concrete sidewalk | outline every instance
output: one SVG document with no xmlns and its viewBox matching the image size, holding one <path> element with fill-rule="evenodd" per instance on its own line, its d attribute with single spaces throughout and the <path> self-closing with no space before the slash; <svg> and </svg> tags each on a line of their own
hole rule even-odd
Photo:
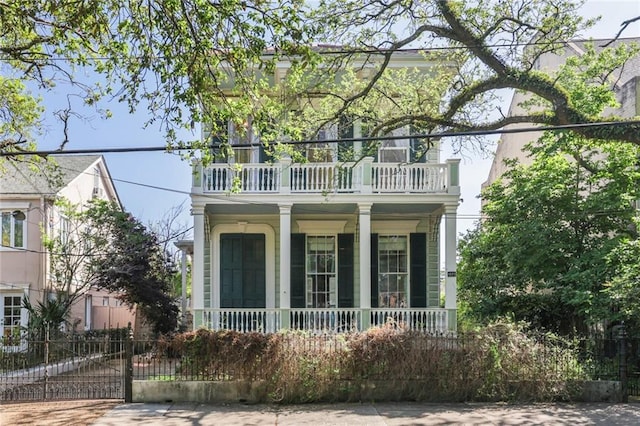
<svg viewBox="0 0 640 426">
<path fill-rule="evenodd" d="M 178 403 L 152 404 L 141 403 L 119 405 L 94 423 L 94 425 L 248 425 L 435 425 L 451 424 L 482 425 L 636 425 L 640 424 L 640 404 L 610 404 L 602 403 L 580 404 L 542 404 L 520 405 L 492 404 L 362 403 L 315 404 L 290 406 L 268 405 L 224 404 L 212 405 Z"/>
</svg>

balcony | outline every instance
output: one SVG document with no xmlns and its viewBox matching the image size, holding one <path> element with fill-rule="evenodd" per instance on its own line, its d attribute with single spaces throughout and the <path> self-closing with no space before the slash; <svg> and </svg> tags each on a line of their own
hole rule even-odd
<svg viewBox="0 0 640 426">
<path fill-rule="evenodd" d="M 275 332 L 284 329 L 302 330 L 315 334 L 326 334 L 361 331 L 378 326 L 386 326 L 404 330 L 417 331 L 432 333 L 443 333 L 449 330 L 448 326 L 449 310 L 440 308 L 401 308 L 397 309 L 379 308 L 363 309 L 359 308 L 299 309 L 246 309 L 224 308 L 222 309 L 210 309 L 194 310 L 194 319 L 196 326 L 216 330 L 232 330 L 240 332 L 258 332 L 262 333 Z"/>
<path fill-rule="evenodd" d="M 450 186 L 458 186 L 458 172 L 459 160 L 449 160 L 444 164 L 406 163 L 374 163 L 372 158 L 366 158 L 357 163 L 315 163 L 293 164 L 288 158 L 273 164 L 213 164 L 195 171 L 193 185 L 195 191 L 205 193 L 281 194 L 302 193 L 306 194 L 341 193 L 368 194 L 377 193 L 424 193 L 445 194 L 449 192 Z"/>
</svg>

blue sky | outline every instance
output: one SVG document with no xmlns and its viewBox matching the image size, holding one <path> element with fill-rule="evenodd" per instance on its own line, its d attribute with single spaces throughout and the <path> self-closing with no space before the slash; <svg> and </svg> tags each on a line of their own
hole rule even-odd
<svg viewBox="0 0 640 426">
<path fill-rule="evenodd" d="M 157 221 L 171 208 L 184 202 L 185 209 L 179 221 L 191 224 L 188 193 L 191 187 L 191 175 L 189 163 L 177 155 L 160 152 L 143 152 L 145 153 L 104 154 L 108 166 L 124 207 L 145 223 Z M 164 144 L 163 133 L 158 125 L 143 127 L 148 117 L 144 109 L 130 115 L 127 107 L 114 101 L 100 104 L 102 108 L 109 108 L 113 113 L 113 117 L 105 120 L 93 113 L 94 118 L 85 119 L 73 118 L 70 125 L 68 149 L 81 149 L 159 146 Z M 464 201 L 459 210 L 458 230 L 462 232 L 472 227 L 479 216 L 480 203 L 477 197 L 480 191 L 480 184 L 486 179 L 492 159 L 468 155 L 463 157 L 461 168 L 462 197 Z M 583 8 L 583 17 L 602 15 L 602 20 L 586 37 L 603 38 L 614 37 L 624 20 L 640 15 L 640 0 L 588 0 Z M 37 138 L 39 149 L 56 149 L 62 138 L 61 130 L 55 123 L 50 114 L 66 104 L 65 87 L 61 86 L 51 92 L 43 95 L 44 104 L 48 114 L 45 118 L 47 125 L 45 133 Z M 640 36 L 640 23 L 636 23 L 624 32 L 623 37 Z M 453 156 L 444 141 L 445 146 L 441 155 L 442 161 Z M 184 134 L 185 137 L 198 137 L 198 129 L 194 135 Z M 511 99 L 505 99 L 505 111 Z M 136 185 L 125 181 L 145 185 Z M 165 189 L 156 189 L 149 186 Z"/>
</svg>

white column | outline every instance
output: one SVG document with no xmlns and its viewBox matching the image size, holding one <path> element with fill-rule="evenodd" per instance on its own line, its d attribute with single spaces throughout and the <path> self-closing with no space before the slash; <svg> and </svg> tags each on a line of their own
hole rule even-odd
<svg viewBox="0 0 640 426">
<path fill-rule="evenodd" d="M 280 214 L 280 280 L 279 285 L 280 289 L 279 304 L 280 308 L 285 309 L 290 309 L 290 268 L 291 246 L 291 204 L 279 204 Z"/>
<path fill-rule="evenodd" d="M 187 312 L 187 249 L 182 247 L 181 268 L 181 324 L 183 327 L 186 326 Z"/>
<path fill-rule="evenodd" d="M 370 309 L 371 307 L 371 221 L 371 203 L 358 203 L 359 215 L 359 233 L 360 287 L 360 307 L 364 309 Z M 369 318 L 366 314 L 367 323 Z M 364 321 L 364 313 L 363 318 Z"/>
<path fill-rule="evenodd" d="M 204 206 L 192 206 L 191 212 L 194 219 L 194 243 L 192 265 L 192 292 L 193 320 L 194 329 L 199 328 L 202 324 L 204 304 L 204 247 L 205 241 L 204 212 Z"/>
<path fill-rule="evenodd" d="M 445 309 L 452 310 L 453 314 L 449 314 L 449 330 L 456 330 L 456 319 L 455 310 L 457 307 L 457 290 L 456 267 L 457 229 L 456 231 L 457 209 L 457 205 L 451 206 L 445 206 L 445 296 Z"/>
</svg>

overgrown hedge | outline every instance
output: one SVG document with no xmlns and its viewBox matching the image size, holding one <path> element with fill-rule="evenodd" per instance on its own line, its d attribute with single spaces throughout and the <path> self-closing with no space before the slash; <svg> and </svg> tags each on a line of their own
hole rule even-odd
<svg viewBox="0 0 640 426">
<path fill-rule="evenodd" d="M 362 333 L 320 336 L 296 332 L 269 334 L 201 330 L 182 334 L 161 341 L 158 348 L 162 353 L 181 360 L 177 379 L 202 380 L 260 380 L 265 383 L 270 401 L 293 403 L 327 401 L 354 401 L 378 398 L 389 400 L 450 401 L 542 401 L 571 399 L 577 390 L 572 384 L 587 378 L 578 361 L 574 347 L 569 343 L 547 336 L 530 337 L 513 325 L 501 324 L 487 327 L 481 331 L 455 336 L 432 336 L 388 327 L 374 328 Z"/>
</svg>

